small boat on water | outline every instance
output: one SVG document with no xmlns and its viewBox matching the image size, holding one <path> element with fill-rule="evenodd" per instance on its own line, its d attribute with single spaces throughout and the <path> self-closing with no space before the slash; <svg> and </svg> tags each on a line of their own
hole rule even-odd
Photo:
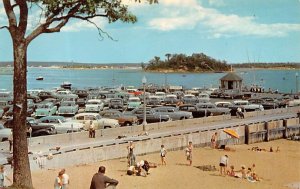
<svg viewBox="0 0 300 189">
<path fill-rule="evenodd" d="M 41 80 L 45 79 L 41 76 L 39 76 L 35 79 L 41 81 Z"/>
<path fill-rule="evenodd" d="M 69 81 L 65 81 L 61 84 L 61 88 L 67 89 L 71 89 L 71 85 L 72 85 Z"/>
</svg>

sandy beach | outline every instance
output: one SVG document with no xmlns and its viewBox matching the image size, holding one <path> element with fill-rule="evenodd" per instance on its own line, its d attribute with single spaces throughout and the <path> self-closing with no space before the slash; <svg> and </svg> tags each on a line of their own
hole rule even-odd
<svg viewBox="0 0 300 189">
<path fill-rule="evenodd" d="M 155 188 L 159 189 L 187 188 L 191 189 L 206 188 L 217 188 L 228 189 L 239 188 L 250 189 L 254 188 L 267 189 L 283 189 L 288 187 L 284 186 L 291 183 L 300 183 L 300 147 L 299 142 L 281 139 L 281 140 L 274 141 L 249 145 L 241 145 L 229 146 L 236 151 L 226 151 L 214 149 L 208 147 L 200 148 L 194 148 L 193 157 L 193 165 L 189 167 L 183 150 L 179 151 L 169 151 L 167 155 L 167 166 L 161 166 L 159 153 L 155 153 L 143 156 L 137 156 L 137 160 L 147 160 L 151 162 L 159 164 L 157 168 L 150 169 L 150 173 L 147 177 L 131 176 L 127 176 L 126 171 L 127 167 L 125 158 L 83 165 L 68 167 L 66 168 L 71 180 L 70 189 L 88 189 L 93 174 L 97 172 L 100 165 L 104 165 L 107 168 L 106 175 L 119 181 L 118 189 L 151 189 Z M 251 166 L 254 162 L 257 165 L 255 171 L 263 181 L 252 183 L 244 179 L 225 176 L 227 177 L 220 176 L 218 171 L 202 171 L 195 166 L 210 165 L 215 165 L 219 171 L 219 167 L 218 166 L 220 157 L 226 154 L 229 156 L 229 165 L 234 165 L 236 170 L 240 170 L 241 165 Z M 55 178 L 59 170 L 45 170 L 34 171 L 32 174 L 35 189 L 52 189 Z M 280 152 L 259 152 L 248 150 L 256 146 L 269 150 L 271 146 L 275 149 L 279 146 Z"/>
</svg>

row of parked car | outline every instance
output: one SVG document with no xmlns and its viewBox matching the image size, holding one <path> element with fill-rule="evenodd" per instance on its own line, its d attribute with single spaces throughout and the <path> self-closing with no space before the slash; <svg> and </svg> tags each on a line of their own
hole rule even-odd
<svg viewBox="0 0 300 189">
<path fill-rule="evenodd" d="M 113 128 L 121 126 L 129 126 L 143 123 L 144 112 L 143 105 L 144 94 L 146 101 L 146 119 L 147 123 L 162 122 L 166 121 L 188 119 L 209 116 L 230 114 L 235 115 L 238 107 L 241 107 L 243 111 L 261 111 L 265 109 L 276 108 L 280 107 L 280 103 L 275 103 L 276 101 L 265 103 L 267 100 L 262 98 L 260 99 L 236 100 L 232 102 L 226 101 L 210 102 L 210 95 L 206 93 L 192 94 L 186 94 L 182 92 L 175 92 L 171 94 L 167 94 L 163 92 L 147 93 L 138 92 L 135 90 L 116 90 L 112 89 L 106 90 L 93 89 L 85 90 L 72 90 L 59 89 L 54 91 L 34 90 L 29 90 L 28 95 L 27 126 L 32 128 L 31 136 L 37 136 L 64 133 L 76 132 L 88 129 L 89 125 L 92 121 L 97 129 Z M 6 120 L 3 127 L 9 128 L 13 128 L 12 109 L 13 102 L 11 93 L 7 91 L 0 91 L 0 118 L 2 117 Z M 67 116 L 71 118 L 64 118 Z M 84 113 L 78 113 L 80 111 Z"/>
</svg>

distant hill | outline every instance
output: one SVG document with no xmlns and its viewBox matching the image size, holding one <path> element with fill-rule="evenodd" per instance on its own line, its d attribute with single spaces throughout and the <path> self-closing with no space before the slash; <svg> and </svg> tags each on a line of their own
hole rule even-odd
<svg viewBox="0 0 300 189">
<path fill-rule="evenodd" d="M 232 67 L 235 68 L 263 68 L 267 69 L 271 68 L 291 69 L 300 69 L 300 63 L 265 63 L 257 62 L 255 63 L 246 63 L 236 64 L 232 64 Z"/>
<path fill-rule="evenodd" d="M 43 66 L 41 67 L 46 67 L 57 66 L 69 68 L 78 68 L 82 67 L 86 68 L 93 67 L 139 67 L 142 65 L 139 63 L 107 63 L 101 64 L 103 63 L 86 63 L 68 62 L 41 62 L 29 61 L 28 64 L 28 66 L 38 67 Z M 12 66 L 13 64 L 13 62 L 0 62 L 0 67 Z"/>
</svg>

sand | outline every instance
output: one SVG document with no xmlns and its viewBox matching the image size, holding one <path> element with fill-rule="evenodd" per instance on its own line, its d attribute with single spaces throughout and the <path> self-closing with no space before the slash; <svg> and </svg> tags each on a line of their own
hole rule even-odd
<svg viewBox="0 0 300 189">
<path fill-rule="evenodd" d="M 104 165 L 107 168 L 106 175 L 119 181 L 118 189 L 171 189 L 176 188 L 181 189 L 194 189 L 205 188 L 212 189 L 216 188 L 229 189 L 241 188 L 246 189 L 271 189 L 286 189 L 288 184 L 296 184 L 300 183 L 300 142 L 281 139 L 281 140 L 274 141 L 249 145 L 241 145 L 229 146 L 236 151 L 225 151 L 213 149 L 208 147 L 200 148 L 194 148 L 193 159 L 193 165 L 189 167 L 185 156 L 184 151 L 171 151 L 167 153 L 167 166 L 160 165 L 156 168 L 150 169 L 150 173 L 147 177 L 131 176 L 126 176 L 126 158 L 118 159 L 78 166 L 66 167 L 67 172 L 70 177 L 70 189 L 89 189 L 91 177 L 97 172 L 100 165 Z M 219 171 L 203 171 L 195 167 L 203 165 L 214 165 L 219 169 L 218 165 L 220 157 L 226 153 L 229 157 L 229 164 L 235 166 L 238 171 L 242 165 L 251 166 L 254 162 L 256 165 L 256 172 L 263 181 L 252 183 L 245 179 L 219 176 Z M 53 189 L 54 180 L 59 170 L 44 170 L 34 171 L 32 175 L 35 189 Z M 151 162 L 160 164 L 160 157 L 158 152 L 143 156 L 137 156 L 137 160 L 145 159 Z M 247 150 L 255 146 L 268 149 L 272 146 L 275 150 L 279 146 L 280 152 L 258 152 Z"/>
</svg>

